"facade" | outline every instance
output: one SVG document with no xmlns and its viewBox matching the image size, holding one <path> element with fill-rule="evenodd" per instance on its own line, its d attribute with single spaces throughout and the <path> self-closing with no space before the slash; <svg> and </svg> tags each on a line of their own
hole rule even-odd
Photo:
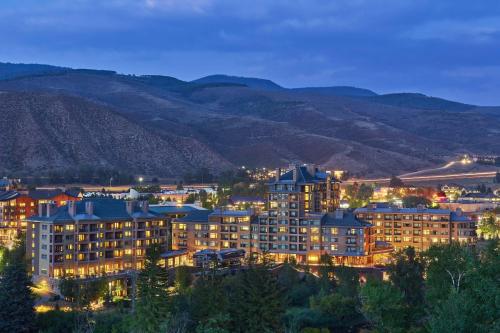
<svg viewBox="0 0 500 333">
<path fill-rule="evenodd" d="M 26 219 L 38 213 L 39 204 L 51 203 L 57 206 L 65 205 L 69 201 L 81 200 L 78 194 L 58 189 L 54 190 L 42 190 L 20 191 L 12 190 L 0 193 L 0 243 L 9 246 L 19 233 L 26 230 Z"/>
<path fill-rule="evenodd" d="M 77 278 L 89 278 L 103 275 L 110 276 L 120 276 L 128 271 L 142 268 L 146 249 L 152 243 L 167 243 L 167 227 L 163 217 L 149 211 L 148 202 L 125 201 L 109 199 L 95 199 L 76 202 L 68 202 L 66 206 L 57 207 L 53 204 L 41 204 L 37 215 L 27 218 L 27 253 L 31 254 L 32 270 L 34 281 L 46 280 L 53 286 L 57 279 L 63 276 L 73 276 Z"/>
<path fill-rule="evenodd" d="M 257 233 L 256 225 L 257 217 L 252 209 L 242 211 L 232 210 L 218 209 L 214 211 L 210 210 L 202 210 L 194 211 L 182 218 L 176 219 L 172 221 L 172 250 L 187 250 L 191 255 L 198 251 L 204 250 L 243 249 L 248 254 L 257 251 L 256 242 Z"/>
<path fill-rule="evenodd" d="M 268 183 L 267 204 L 267 212 L 259 216 L 259 250 L 271 254 L 278 261 L 282 261 L 289 257 L 293 257 L 299 262 L 308 262 L 308 252 L 312 245 L 311 241 L 320 237 L 322 215 L 333 211 L 339 207 L 340 183 L 330 174 L 311 165 L 304 166 L 292 165 L 284 173 L 279 168 L 276 172 L 275 178 Z"/>
<path fill-rule="evenodd" d="M 459 241 L 465 243 L 473 243 L 477 237 L 475 232 L 476 226 L 474 221 L 459 210 L 455 212 L 447 209 L 408 208 L 382 207 L 373 204 L 355 210 L 355 214 L 358 219 L 372 223 L 371 238 L 371 250 L 376 247 L 377 242 L 384 242 L 392 244 L 395 250 L 403 249 L 410 246 L 414 247 L 417 251 L 425 251 L 433 244 L 447 244 L 453 241 Z"/>
</svg>

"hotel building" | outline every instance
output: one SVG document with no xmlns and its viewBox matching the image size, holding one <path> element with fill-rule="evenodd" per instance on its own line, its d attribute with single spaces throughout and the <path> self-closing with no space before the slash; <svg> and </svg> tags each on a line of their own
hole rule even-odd
<svg viewBox="0 0 500 333">
<path fill-rule="evenodd" d="M 464 214 L 461 210 L 453 211 L 446 209 L 428 209 L 423 207 L 413 208 L 397 208 L 384 205 L 371 204 L 366 207 L 356 209 L 354 212 L 357 218 L 368 222 L 372 224 L 371 237 L 371 249 L 375 247 L 377 243 L 384 242 L 392 244 L 395 250 L 403 249 L 410 246 L 414 247 L 417 251 L 424 251 L 434 244 L 447 244 L 453 241 L 458 241 L 464 243 L 473 243 L 476 239 L 476 223 L 469 217 Z"/>
<path fill-rule="evenodd" d="M 86 278 L 104 275 L 109 276 L 121 276 L 128 271 L 143 268 L 146 249 L 151 243 L 160 243 L 165 244 L 167 240 L 167 226 L 164 217 L 150 211 L 147 201 L 141 202 L 106 199 L 94 199 L 75 202 L 71 201 L 65 206 L 57 207 L 52 204 L 41 204 L 37 214 L 27 219 L 27 254 L 31 256 L 33 278 L 35 282 L 42 280 L 49 281 L 53 287 L 57 279 L 63 276 L 73 276 L 77 278 Z"/>
</svg>

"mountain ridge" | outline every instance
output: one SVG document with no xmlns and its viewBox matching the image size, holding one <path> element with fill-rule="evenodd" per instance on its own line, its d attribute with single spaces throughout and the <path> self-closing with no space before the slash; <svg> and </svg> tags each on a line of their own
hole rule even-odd
<svg viewBox="0 0 500 333">
<path fill-rule="evenodd" d="M 154 174 L 182 175 L 188 170 L 207 166 L 215 173 L 238 165 L 276 167 L 295 161 L 319 164 L 329 168 L 342 168 L 361 175 L 388 175 L 398 172 L 408 172 L 435 165 L 454 155 L 465 153 L 500 153 L 500 109 L 472 106 L 455 102 L 430 99 L 440 107 L 425 108 L 412 102 L 412 98 L 427 99 L 421 95 L 400 96 L 396 105 L 384 95 L 370 96 L 346 96 L 288 89 L 273 90 L 252 88 L 240 83 L 209 82 L 201 83 L 189 82 L 163 75 L 125 75 L 110 71 L 69 70 L 59 73 L 25 76 L 0 81 L 0 91 L 7 93 L 31 93 L 44 100 L 46 94 L 79 99 L 75 103 L 89 109 L 103 108 L 125 119 L 127 123 L 119 122 L 127 129 L 148 133 L 148 140 L 140 138 L 139 142 L 162 142 L 161 148 L 169 158 L 151 150 L 148 158 L 155 160 L 148 172 Z M 103 126 L 89 131 L 89 135 L 80 134 L 83 141 L 102 136 Z M 21 169 L 32 170 L 33 162 L 20 158 Z M 14 151 L 17 143 L 10 141 L 0 152 Z M 123 164 L 127 170 L 141 173 L 141 166 Z M 75 108 L 69 106 L 60 116 L 70 117 Z M 66 157 L 67 165 L 78 165 L 79 159 Z M 96 159 L 107 161 L 106 153 L 101 155 L 92 151 Z M 42 103 L 36 112 L 46 112 L 51 109 Z M 22 107 L 22 100 L 18 98 L 11 108 Z M 464 121 L 475 124 L 464 130 Z M 50 167 L 61 168 L 60 164 L 46 165 L 47 171 Z M 7 126 L 18 126 L 13 119 Z M 116 151 L 121 151 L 123 144 L 119 143 Z M 58 161 L 58 155 L 54 152 L 53 160 Z M 13 170 L 0 164 L 0 169 Z M 19 127 L 22 132 L 31 129 Z M 404 102 L 406 97 L 410 97 L 408 104 Z"/>
</svg>

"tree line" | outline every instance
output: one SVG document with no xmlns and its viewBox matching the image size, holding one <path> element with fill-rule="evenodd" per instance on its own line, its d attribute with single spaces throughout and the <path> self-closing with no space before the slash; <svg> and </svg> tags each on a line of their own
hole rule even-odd
<svg viewBox="0 0 500 333">
<path fill-rule="evenodd" d="M 107 306 L 95 312 L 89 304 L 98 299 L 106 299 L 106 285 L 101 282 L 83 283 L 70 279 L 62 282 L 61 291 L 72 305 L 72 311 L 57 310 L 35 314 L 33 297 L 22 251 L 19 247 L 3 255 L 0 279 L 0 332 L 194 332 L 198 333 L 255 332 L 312 333 L 369 331 L 374 332 L 427 332 L 431 333 L 464 332 L 500 332 L 500 243 L 495 239 L 473 247 L 456 243 L 433 246 L 423 253 L 416 253 L 412 247 L 395 253 L 387 271 L 387 280 L 372 274 L 361 275 L 356 268 L 334 265 L 331 257 L 323 255 L 317 267 L 300 266 L 292 260 L 280 265 L 274 264 L 265 253 L 259 262 L 250 259 L 242 269 L 223 275 L 215 268 L 193 276 L 189 267 L 179 267 L 172 271 L 165 270 L 160 264 L 161 247 L 155 244 L 148 249 L 144 269 L 138 273 L 136 287 L 131 301 Z"/>
</svg>

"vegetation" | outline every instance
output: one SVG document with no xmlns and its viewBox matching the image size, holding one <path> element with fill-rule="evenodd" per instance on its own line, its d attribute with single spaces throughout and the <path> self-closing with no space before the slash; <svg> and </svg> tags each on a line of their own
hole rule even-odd
<svg viewBox="0 0 500 333">
<path fill-rule="evenodd" d="M 2 267 L 0 273 L 0 332 L 31 332 L 35 330 L 35 326 L 34 297 L 30 288 L 31 284 L 30 278 L 27 273 L 25 257 L 25 243 L 19 240 L 15 247 L 10 251 L 5 250 L 2 257 Z"/>
<path fill-rule="evenodd" d="M 349 203 L 349 207 L 353 208 L 357 208 L 362 207 L 368 204 L 370 199 L 373 194 L 373 187 L 369 185 L 363 184 L 359 185 L 358 183 L 354 183 L 354 184 L 346 186 L 345 197 Z"/>
<path fill-rule="evenodd" d="M 24 332 L 34 331 L 37 325 L 40 332 L 194 332 L 198 333 L 255 332 L 353 332 L 363 329 L 374 332 L 497 332 L 500 328 L 500 286 L 497 281 L 500 274 L 500 241 L 490 239 L 480 250 L 454 243 L 434 246 L 419 255 L 411 247 L 395 254 L 389 269 L 389 277 L 386 281 L 369 276 L 367 283 L 360 283 L 359 272 L 354 268 L 333 265 L 331 256 L 323 256 L 313 275 L 308 267 L 299 267 L 292 261 L 279 266 L 271 265 L 268 259 L 259 264 L 249 261 L 249 268 L 224 276 L 213 270 L 193 280 L 189 268 L 178 268 L 171 277 L 159 264 L 161 249 L 158 244 L 148 248 L 145 268 L 137 275 L 137 292 L 131 307 L 121 305 L 107 306 L 104 311 L 87 311 L 89 303 L 106 296 L 98 284 L 76 284 L 74 280 L 65 279 L 61 287 L 67 299 L 75 304 L 72 312 L 52 311 L 39 314 L 35 317 L 29 283 L 20 253 L 15 250 L 6 254 L 7 262 L 2 271 L 0 302 L 1 331 Z"/>
<path fill-rule="evenodd" d="M 486 211 L 481 218 L 478 224 L 478 233 L 481 237 L 488 238 L 498 238 L 500 235 L 500 224 L 497 220 L 497 214 L 500 214 L 500 209 L 496 209 L 491 211 Z"/>
<path fill-rule="evenodd" d="M 432 201 L 425 197 L 420 196 L 410 195 L 411 196 L 406 196 L 402 199 L 403 207 L 408 208 L 415 208 L 419 206 L 419 205 L 423 205 L 425 207 L 429 207 L 432 205 Z"/>
</svg>

